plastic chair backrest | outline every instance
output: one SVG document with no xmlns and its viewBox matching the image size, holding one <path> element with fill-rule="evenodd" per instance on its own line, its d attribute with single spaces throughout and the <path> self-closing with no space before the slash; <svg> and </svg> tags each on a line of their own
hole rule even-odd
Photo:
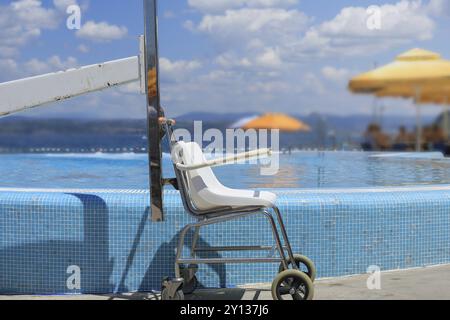
<svg viewBox="0 0 450 320">
<path fill-rule="evenodd" d="M 184 188 L 185 187 L 187 195 L 196 208 L 207 208 L 212 209 L 215 207 L 220 207 L 220 205 L 209 202 L 200 193 L 206 189 L 217 190 L 215 191 L 226 189 L 218 180 L 210 167 L 206 167 L 200 169 L 190 170 L 184 173 L 186 179 Z M 194 142 L 185 142 L 181 141 L 174 144 L 172 148 L 172 160 L 174 164 L 181 163 L 185 165 L 190 165 L 202 163 L 206 160 L 202 150 L 198 144 Z"/>
</svg>

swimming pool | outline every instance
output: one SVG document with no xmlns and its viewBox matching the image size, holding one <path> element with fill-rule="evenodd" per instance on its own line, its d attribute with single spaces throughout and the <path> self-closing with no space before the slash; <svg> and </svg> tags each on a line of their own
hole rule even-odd
<svg viewBox="0 0 450 320">
<path fill-rule="evenodd" d="M 261 176 L 257 165 L 238 165 L 214 168 L 218 177 L 225 185 L 238 188 L 345 188 L 361 187 L 450 184 L 450 160 L 434 153 L 420 155 L 422 158 L 402 156 L 376 157 L 377 154 L 357 152 L 332 152 L 302 151 L 291 155 L 279 154 L 280 163 L 278 175 L 272 176 Z M 0 155 L 0 187 L 45 188 L 73 188 L 148 189 L 148 162 L 146 154 L 19 154 L 17 155 Z M 165 153 L 163 167 L 166 178 L 174 176 L 169 157 Z"/>
<path fill-rule="evenodd" d="M 99 155 L 4 155 L 0 159 L 0 294 L 49 294 L 102 293 L 159 290 L 162 277 L 173 275 L 174 250 L 180 229 L 191 220 L 185 213 L 178 193 L 173 189 L 164 192 L 166 221 L 153 224 L 149 219 L 149 200 L 146 171 L 147 161 L 144 155 Z M 277 204 L 283 213 L 294 250 L 312 258 L 317 265 L 319 278 L 365 273 L 371 265 L 386 270 L 450 263 L 450 190 L 447 160 L 435 155 L 425 155 L 427 159 L 392 156 L 374 157 L 370 154 L 301 152 L 297 154 L 280 156 L 282 169 L 277 177 L 254 177 L 258 172 L 256 167 L 239 166 L 214 169 L 227 185 L 267 188 L 278 194 Z M 272 234 L 263 219 L 249 219 L 208 227 L 201 232 L 201 246 L 254 244 L 272 244 Z M 250 283 L 271 282 L 278 268 L 276 264 L 262 265 L 231 265 L 201 266 L 198 276 L 202 285 L 210 287 L 229 287 Z M 71 283 L 74 270 L 78 270 L 81 277 L 79 287 Z"/>
</svg>

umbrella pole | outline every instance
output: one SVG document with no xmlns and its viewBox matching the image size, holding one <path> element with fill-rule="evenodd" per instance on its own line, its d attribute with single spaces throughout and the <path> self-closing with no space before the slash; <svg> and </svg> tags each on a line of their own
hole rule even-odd
<svg viewBox="0 0 450 320">
<path fill-rule="evenodd" d="M 416 133 L 416 150 L 417 152 L 421 152 L 421 147 L 422 133 L 421 114 L 419 105 L 416 102 L 415 108 L 416 106 L 416 128 L 417 126 Z"/>
<path fill-rule="evenodd" d="M 422 138 L 422 129 L 421 112 L 419 103 L 420 99 L 421 92 L 421 88 L 416 88 L 415 106 L 416 108 L 416 122 L 417 130 L 416 135 L 417 133 L 416 140 L 416 150 L 417 152 L 421 152 Z"/>
<path fill-rule="evenodd" d="M 449 119 L 448 115 L 449 109 L 448 103 L 449 103 L 447 95 L 445 98 L 444 105 L 444 129 L 445 137 L 446 141 L 448 141 L 449 135 L 448 124 L 449 126 Z"/>
</svg>

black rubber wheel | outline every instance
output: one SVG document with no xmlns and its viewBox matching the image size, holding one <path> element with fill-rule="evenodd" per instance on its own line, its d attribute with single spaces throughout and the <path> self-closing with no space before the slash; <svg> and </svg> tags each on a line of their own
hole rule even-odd
<svg viewBox="0 0 450 320">
<path fill-rule="evenodd" d="M 168 291 L 165 287 L 162 291 L 161 296 L 161 300 L 167 300 L 165 301 L 174 300 L 178 301 L 180 300 L 184 300 L 184 294 L 182 290 L 178 290 L 175 295 L 174 297 L 169 297 Z"/>
<path fill-rule="evenodd" d="M 317 273 L 315 265 L 313 261 L 307 257 L 302 255 L 296 254 L 294 254 L 294 259 L 300 271 L 304 272 L 311 280 L 313 282 L 315 281 L 316 275 Z M 281 263 L 279 268 L 279 272 L 285 271 L 284 270 L 284 268 L 282 263 Z M 291 267 L 291 262 L 289 258 L 288 259 L 288 267 Z"/>
<path fill-rule="evenodd" d="M 196 289 L 198 284 L 198 280 L 196 276 L 194 275 L 192 279 L 188 282 L 184 284 L 182 290 L 184 294 L 189 294 L 193 293 Z"/>
<path fill-rule="evenodd" d="M 298 270 L 293 269 L 289 269 L 281 272 L 277 275 L 272 284 L 271 292 L 274 300 L 312 300 L 314 295 L 314 286 L 310 278 L 304 273 Z"/>
</svg>

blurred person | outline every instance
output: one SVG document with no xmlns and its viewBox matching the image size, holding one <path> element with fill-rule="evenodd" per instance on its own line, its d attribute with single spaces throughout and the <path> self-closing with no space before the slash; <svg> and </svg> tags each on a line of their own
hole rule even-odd
<svg viewBox="0 0 450 320">
<path fill-rule="evenodd" d="M 362 147 L 364 151 L 373 151 L 375 148 L 375 133 L 378 129 L 377 125 L 373 123 L 370 123 L 367 128 L 364 134 L 363 140 Z"/>
<path fill-rule="evenodd" d="M 424 151 L 428 151 L 432 150 L 432 138 L 433 140 L 432 128 L 429 126 L 424 126 L 422 130 L 422 148 Z"/>
<path fill-rule="evenodd" d="M 383 151 L 388 150 L 391 146 L 390 140 L 389 136 L 382 132 L 381 128 L 378 124 L 370 123 L 364 135 L 364 141 L 362 146 L 365 151 Z"/>
<path fill-rule="evenodd" d="M 399 131 L 397 135 L 394 140 L 393 150 L 398 151 L 408 151 L 413 149 L 414 138 L 412 134 L 408 133 L 405 127 L 406 126 L 399 126 Z"/>
<path fill-rule="evenodd" d="M 446 150 L 446 139 L 444 131 L 439 125 L 435 124 L 430 128 L 430 140 L 429 140 L 433 150 L 443 152 L 443 154 Z"/>
</svg>

